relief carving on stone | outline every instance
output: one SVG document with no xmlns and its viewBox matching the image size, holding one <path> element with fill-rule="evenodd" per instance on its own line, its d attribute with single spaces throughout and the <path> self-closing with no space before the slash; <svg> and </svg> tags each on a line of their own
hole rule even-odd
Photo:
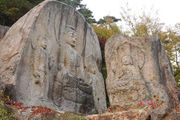
<svg viewBox="0 0 180 120">
<path fill-rule="evenodd" d="M 81 74 L 77 71 L 81 71 L 82 68 L 80 68 L 81 64 L 85 64 L 81 62 L 83 58 L 76 50 L 77 45 L 76 44 L 77 39 L 76 35 L 77 35 L 75 30 L 73 26 L 67 25 L 64 33 L 62 39 L 61 50 L 58 56 L 60 56 L 59 67 L 60 68 L 56 76 L 54 85 L 53 90 L 53 100 L 54 104 L 60 108 L 62 110 L 66 110 L 64 109 L 70 110 L 74 109 L 75 111 L 79 110 L 80 113 L 89 113 L 94 112 L 96 111 L 92 111 L 94 107 L 92 88 L 92 86 L 88 85 L 85 81 Z"/>
<path fill-rule="evenodd" d="M 112 72 L 114 72 L 114 78 L 111 82 L 111 86 L 108 90 L 110 94 L 113 97 L 110 97 L 110 102 L 117 105 L 123 106 L 122 103 L 124 103 L 125 100 L 127 104 L 125 105 L 132 105 L 136 101 L 145 99 L 145 98 L 148 93 L 145 86 L 145 82 L 141 73 L 141 69 L 142 69 L 145 62 L 145 56 L 142 47 L 141 47 L 133 42 L 128 40 L 126 40 L 120 44 L 116 52 L 118 58 L 114 59 L 115 61 L 110 62 L 116 64 L 113 68 L 112 66 Z M 124 52 L 122 54 L 122 48 Z M 117 65 L 120 64 L 120 65 L 118 68 Z M 120 59 L 122 61 L 117 61 Z M 132 49 L 133 47 L 133 51 Z"/>
</svg>

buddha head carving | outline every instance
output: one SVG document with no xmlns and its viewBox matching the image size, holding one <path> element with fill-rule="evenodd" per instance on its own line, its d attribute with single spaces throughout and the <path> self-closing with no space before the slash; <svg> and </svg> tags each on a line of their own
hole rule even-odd
<svg viewBox="0 0 180 120">
<path fill-rule="evenodd" d="M 132 60 L 131 56 L 124 56 L 123 55 L 122 60 L 123 65 L 132 65 L 133 64 L 133 60 Z"/>
</svg>

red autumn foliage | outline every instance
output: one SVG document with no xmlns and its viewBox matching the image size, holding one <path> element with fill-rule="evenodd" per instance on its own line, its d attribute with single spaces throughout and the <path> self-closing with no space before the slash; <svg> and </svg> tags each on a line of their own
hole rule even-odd
<svg viewBox="0 0 180 120">
<path fill-rule="evenodd" d="M 4 101 L 5 104 L 14 106 L 15 108 L 19 110 L 22 116 L 24 116 L 22 114 L 24 111 L 25 113 L 27 109 L 31 109 L 31 113 L 32 112 L 28 119 L 30 120 L 33 119 L 34 116 L 39 115 L 46 117 L 51 114 L 53 113 L 52 110 L 52 109 L 45 107 L 41 106 L 37 106 L 25 107 L 24 108 L 23 103 L 19 102 L 16 102 L 11 100 L 7 98 L 3 98 L 0 100 Z"/>
<path fill-rule="evenodd" d="M 98 37 L 99 42 L 101 47 L 104 48 L 105 47 L 106 39 L 102 37 Z"/>
</svg>

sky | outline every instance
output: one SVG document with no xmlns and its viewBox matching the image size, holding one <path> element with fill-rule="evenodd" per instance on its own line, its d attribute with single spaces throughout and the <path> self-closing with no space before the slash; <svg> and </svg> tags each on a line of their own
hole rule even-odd
<svg viewBox="0 0 180 120">
<path fill-rule="evenodd" d="M 87 9 L 88 8 L 92 11 L 95 18 L 97 20 L 107 15 L 114 16 L 117 18 L 121 18 L 120 14 L 121 10 L 121 7 L 123 7 L 128 3 L 129 8 L 131 8 L 134 12 L 135 14 L 142 13 L 142 10 L 151 13 L 151 10 L 156 11 L 158 11 L 158 15 L 161 21 L 167 25 L 171 25 L 172 26 L 176 24 L 176 23 L 180 23 L 180 0 L 83 0 L 82 3 L 87 5 Z"/>
</svg>

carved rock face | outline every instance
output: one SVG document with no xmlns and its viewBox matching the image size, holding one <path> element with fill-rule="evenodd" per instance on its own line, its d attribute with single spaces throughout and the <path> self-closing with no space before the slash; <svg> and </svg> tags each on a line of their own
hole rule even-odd
<svg viewBox="0 0 180 120">
<path fill-rule="evenodd" d="M 131 109 L 133 105 L 137 105 L 138 101 L 147 101 L 154 95 L 160 96 L 158 97 L 165 102 L 162 107 L 160 107 L 156 113 L 159 114 L 164 114 L 173 108 L 174 108 L 179 104 L 179 100 L 178 96 L 179 92 L 176 86 L 171 67 L 168 57 L 159 40 L 158 37 L 142 38 L 130 38 L 120 35 L 116 35 L 108 40 L 105 47 L 105 54 L 107 69 L 107 78 L 106 82 L 107 86 L 107 90 L 110 101 L 110 103 L 115 109 L 120 110 L 124 110 Z"/>
<path fill-rule="evenodd" d="M 23 102 L 27 105 L 45 105 L 50 107 L 54 107 L 60 110 L 71 111 L 79 113 L 85 113 L 87 114 L 99 112 L 99 113 L 103 112 L 106 108 L 105 91 L 104 82 L 101 72 L 100 74 L 101 54 L 97 37 L 91 27 L 79 13 L 69 6 L 53 0 L 49 0 L 43 2 L 34 8 L 14 24 L 0 43 L 0 81 L 5 83 L 14 85 L 14 95 L 17 101 Z"/>
</svg>

